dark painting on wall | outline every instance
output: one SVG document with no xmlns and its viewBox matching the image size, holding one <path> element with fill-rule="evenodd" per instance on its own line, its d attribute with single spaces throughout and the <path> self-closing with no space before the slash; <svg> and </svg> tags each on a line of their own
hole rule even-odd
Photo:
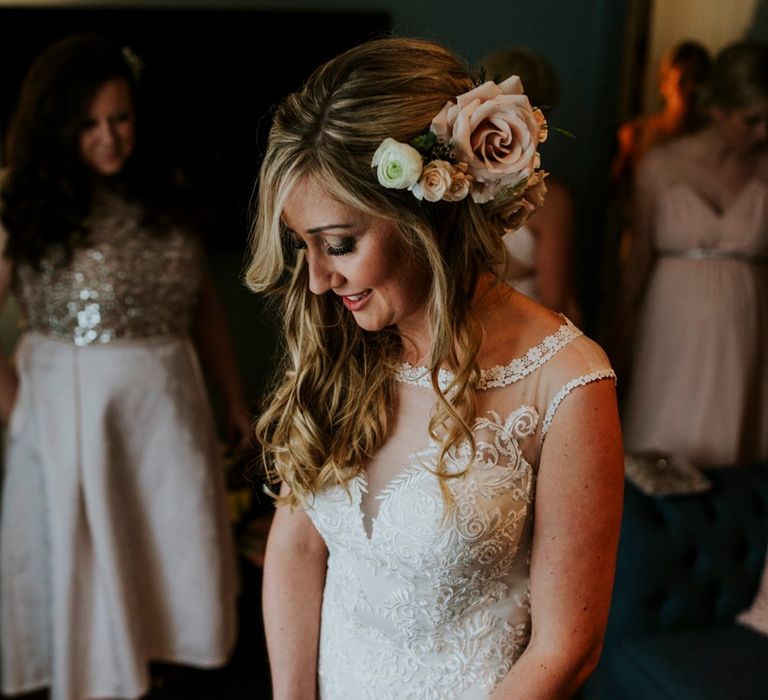
<svg viewBox="0 0 768 700">
<path fill-rule="evenodd" d="M 250 200 L 271 117 L 271 107 L 287 93 L 299 87 L 314 67 L 348 47 L 389 32 L 389 15 L 383 12 L 295 12 L 234 9 L 138 8 L 129 9 L 36 7 L 0 7 L 0 164 L 2 160 L 2 139 L 18 97 L 20 83 L 30 63 L 50 42 L 72 33 L 99 32 L 132 49 L 142 59 L 144 88 L 169 139 L 169 145 L 181 169 L 198 192 L 216 224 L 216 234 L 209 243 L 215 251 L 238 251 L 244 249 Z"/>
</svg>

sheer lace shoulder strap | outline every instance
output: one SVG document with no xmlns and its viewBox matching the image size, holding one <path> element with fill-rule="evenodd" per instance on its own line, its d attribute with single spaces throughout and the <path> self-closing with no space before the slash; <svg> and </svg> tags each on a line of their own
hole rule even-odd
<svg viewBox="0 0 768 700">
<path fill-rule="evenodd" d="M 490 389 L 509 385 L 527 376 L 550 360 L 567 345 L 583 334 L 570 320 L 563 316 L 564 322 L 556 331 L 531 348 L 521 357 L 515 359 L 505 365 L 500 365 L 487 369 L 481 370 L 480 389 Z"/>
<path fill-rule="evenodd" d="M 547 406 L 542 424 L 540 439 L 544 439 L 563 400 L 575 389 L 594 382 L 608 379 L 616 381 L 616 375 L 610 364 L 609 360 L 600 346 L 589 338 L 582 336 L 576 343 L 572 343 L 553 376 L 553 381 L 549 383 Z"/>
<path fill-rule="evenodd" d="M 611 369 L 604 369 L 582 375 L 572 380 L 562 387 L 554 397 L 547 409 L 544 420 L 542 424 L 541 439 L 543 440 L 550 427 L 556 411 L 562 401 L 571 391 L 577 387 L 586 385 L 593 382 L 605 379 L 611 379 L 616 380 L 615 372 Z"/>
<path fill-rule="evenodd" d="M 524 378 L 549 361 L 563 348 L 584 334 L 570 320 L 563 316 L 563 324 L 553 333 L 531 348 L 523 355 L 504 365 L 499 365 L 486 369 L 481 369 L 479 389 L 484 390 L 507 386 Z M 395 377 L 400 382 L 427 387 L 432 387 L 429 371 L 425 366 L 414 366 L 408 363 L 399 363 Z M 454 376 L 449 370 L 441 369 L 438 375 L 439 385 L 444 391 L 452 380 Z"/>
</svg>

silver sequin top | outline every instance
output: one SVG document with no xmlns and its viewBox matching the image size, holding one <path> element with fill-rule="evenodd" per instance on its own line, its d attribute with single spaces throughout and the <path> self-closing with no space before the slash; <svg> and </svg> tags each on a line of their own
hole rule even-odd
<svg viewBox="0 0 768 700">
<path fill-rule="evenodd" d="M 202 272 L 203 252 L 200 242 L 186 231 L 174 228 L 165 235 L 155 235 L 141 224 L 141 209 L 114 194 L 103 192 L 96 197 L 92 212 L 85 223 L 91 232 L 87 247 L 76 248 L 68 264 L 61 249 L 53 249 L 43 258 L 40 271 L 23 264 L 17 264 L 14 288 L 26 328 L 81 346 L 123 339 L 144 338 L 161 335 L 183 335 L 189 333 L 199 296 Z"/>
</svg>

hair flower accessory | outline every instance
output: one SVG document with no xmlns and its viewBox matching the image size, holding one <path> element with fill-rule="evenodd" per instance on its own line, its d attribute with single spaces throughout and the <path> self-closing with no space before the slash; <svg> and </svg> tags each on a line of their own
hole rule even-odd
<svg viewBox="0 0 768 700">
<path fill-rule="evenodd" d="M 395 189 L 409 189 L 417 183 L 423 170 L 423 163 L 421 155 L 415 148 L 407 144 L 398 142 L 391 138 L 386 138 L 377 149 L 372 160 L 372 167 L 377 167 L 377 176 L 380 183 L 385 187 Z"/>
<path fill-rule="evenodd" d="M 539 109 L 532 109 L 518 76 L 512 76 L 500 84 L 489 81 L 456 98 L 456 103 L 448 102 L 432 122 L 430 129 L 442 143 L 450 143 L 457 160 L 466 162 L 478 186 L 473 189 L 473 200 L 482 202 L 491 199 L 504 187 L 523 181 L 538 167 L 538 146 L 546 137 L 545 120 Z"/>
<path fill-rule="evenodd" d="M 508 211 L 515 210 L 514 220 L 527 218 L 540 204 L 546 191 L 537 147 L 547 138 L 547 123 L 541 111 L 531 106 L 518 76 L 512 76 L 499 84 L 487 81 L 447 103 L 434 118 L 428 131 L 405 144 L 386 137 L 373 156 L 372 167 L 377 167 L 378 182 L 388 188 L 410 190 L 417 199 L 431 201 L 459 201 L 469 196 L 480 205 L 495 199 L 503 200 Z M 529 185 L 536 190 L 526 197 Z M 519 206 L 510 200 L 519 200 Z"/>
<path fill-rule="evenodd" d="M 539 170 L 533 173 L 522 186 L 500 192 L 495 198 L 499 203 L 493 213 L 493 217 L 505 232 L 515 231 L 523 225 L 537 209 L 543 205 L 547 189 L 544 179 L 547 175 L 545 171 Z"/>
</svg>

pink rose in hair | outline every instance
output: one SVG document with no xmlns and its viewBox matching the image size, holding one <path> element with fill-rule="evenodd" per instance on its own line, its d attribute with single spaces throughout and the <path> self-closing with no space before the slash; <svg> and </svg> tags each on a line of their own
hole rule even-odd
<svg viewBox="0 0 768 700">
<path fill-rule="evenodd" d="M 410 189 L 416 198 L 420 200 L 425 199 L 432 202 L 436 202 L 443 198 L 446 193 L 450 190 L 454 168 L 449 162 L 442 160 L 435 160 L 430 162 L 423 168 L 420 179 Z"/>
<path fill-rule="evenodd" d="M 456 103 L 448 102 L 432 122 L 431 131 L 445 144 L 450 144 L 456 159 L 469 164 L 469 173 L 474 177 L 480 198 L 475 201 L 489 201 L 504 185 L 513 185 L 530 175 L 537 165 L 537 146 L 546 135 L 543 118 L 539 111 L 533 109 L 523 91 L 522 83 L 516 75 L 497 85 L 491 80 L 456 98 Z M 483 183 L 493 185 L 483 196 Z"/>
<path fill-rule="evenodd" d="M 544 180 L 548 173 L 541 171 L 537 171 L 529 178 L 526 189 L 523 196 L 532 203 L 535 209 L 540 208 L 544 204 L 546 196 L 547 188 Z"/>
<path fill-rule="evenodd" d="M 547 190 L 544 180 L 548 173 L 537 171 L 531 175 L 521 193 L 511 192 L 507 195 L 503 194 L 499 197 L 494 213 L 494 217 L 506 232 L 513 232 L 522 226 L 544 203 Z"/>
<path fill-rule="evenodd" d="M 467 173 L 468 167 L 466 163 L 458 163 L 453 169 L 451 184 L 447 192 L 443 195 L 443 199 L 453 202 L 460 201 L 465 198 L 470 192 L 473 182 L 472 176 Z"/>
</svg>

